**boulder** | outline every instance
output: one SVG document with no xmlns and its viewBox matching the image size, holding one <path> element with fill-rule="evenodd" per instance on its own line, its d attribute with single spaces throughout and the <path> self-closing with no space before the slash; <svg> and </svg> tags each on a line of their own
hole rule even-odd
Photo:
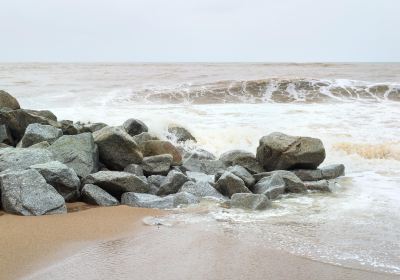
<svg viewBox="0 0 400 280">
<path fill-rule="evenodd" d="M 143 147 L 145 142 L 152 140 L 159 140 L 158 138 L 154 136 L 147 132 L 144 132 L 137 135 L 133 136 L 132 137 L 139 147 L 141 151 L 143 151 Z"/>
<path fill-rule="evenodd" d="M 261 138 L 257 151 L 256 157 L 257 159 L 266 171 L 278 170 L 301 169 L 315 169 L 325 160 L 325 149 L 321 140 L 316 138 L 293 136 L 286 135 L 278 132 L 275 132 Z"/>
<path fill-rule="evenodd" d="M 124 169 L 124 172 L 127 172 L 133 174 L 137 176 L 142 176 L 144 175 L 143 170 L 141 166 L 137 164 L 131 164 L 127 165 Z"/>
<path fill-rule="evenodd" d="M 0 150 L 0 172 L 9 169 L 20 169 L 20 170 L 29 168 L 30 165 L 45 163 L 54 160 L 54 156 L 50 151 L 42 149 L 24 148 L 25 149 L 19 148 L 4 148 Z"/>
<path fill-rule="evenodd" d="M 56 189 L 58 193 L 62 195 L 65 201 L 69 202 L 74 201 L 79 197 L 79 193 L 80 181 L 75 171 L 64 164 L 57 161 L 52 161 L 44 163 L 32 165 L 30 168 L 37 170 L 44 178 L 48 184 L 52 185 Z"/>
<path fill-rule="evenodd" d="M 230 203 L 231 207 L 239 208 L 253 210 L 265 210 L 270 204 L 269 200 L 266 196 L 261 194 L 241 193 L 236 193 L 232 195 Z"/>
<path fill-rule="evenodd" d="M 185 182 L 189 181 L 188 177 L 186 176 L 182 173 L 178 171 L 174 170 L 170 171 L 165 179 L 161 184 L 159 189 L 157 193 L 157 195 L 161 196 L 171 194 L 178 192 L 181 187 Z"/>
<path fill-rule="evenodd" d="M 280 175 L 276 174 L 270 176 L 262 178 L 261 180 L 257 182 L 254 187 L 253 192 L 257 194 L 262 194 L 266 196 L 270 199 L 275 199 L 281 195 L 285 193 L 285 182 Z"/>
<path fill-rule="evenodd" d="M 178 141 L 176 142 L 180 142 L 191 141 L 196 142 L 196 140 L 194 136 L 185 128 L 177 126 L 172 126 L 168 127 L 168 132 L 173 135 L 172 139 Z"/>
<path fill-rule="evenodd" d="M 227 166 L 231 166 L 238 165 L 243 167 L 247 169 L 252 174 L 264 172 L 263 168 L 257 160 L 255 155 L 252 153 L 242 150 L 233 150 L 222 153 L 219 159 Z"/>
<path fill-rule="evenodd" d="M 26 112 L 42 117 L 48 119 L 52 120 L 56 122 L 57 122 L 57 118 L 55 114 L 48 110 L 35 110 L 25 109 Z"/>
<path fill-rule="evenodd" d="M 183 166 L 188 171 L 204 173 L 208 175 L 213 175 L 217 173 L 218 171 L 222 171 L 226 169 L 225 165 L 222 161 L 218 160 L 205 160 L 192 158 L 184 159 Z"/>
<path fill-rule="evenodd" d="M 0 180 L 2 205 L 5 212 L 27 216 L 36 216 L 50 214 L 58 214 L 67 212 L 64 199 L 51 185 L 47 184 L 45 180 L 39 172 L 34 169 L 7 171 L 0 175 Z"/>
<path fill-rule="evenodd" d="M 255 185 L 255 180 L 252 174 L 249 173 L 244 167 L 237 165 L 229 167 L 228 166 L 227 171 L 228 171 L 242 179 L 247 187 L 250 188 Z"/>
<path fill-rule="evenodd" d="M 208 175 L 204 173 L 198 172 L 187 171 L 186 174 L 186 175 L 191 181 L 196 182 L 206 182 L 210 184 L 214 184 L 214 176 L 212 175 Z"/>
<path fill-rule="evenodd" d="M 51 146 L 50 145 L 47 141 L 42 141 L 44 142 L 40 142 L 36 144 L 30 146 L 29 148 L 36 149 L 46 149 Z"/>
<path fill-rule="evenodd" d="M 293 170 L 293 174 L 294 172 L 301 180 L 306 181 L 316 181 L 326 179 L 332 179 L 336 178 L 345 174 L 345 168 L 343 164 L 332 164 L 334 165 L 329 165 L 316 170 L 303 169 Z"/>
<path fill-rule="evenodd" d="M 188 159 L 208 160 L 214 160 L 216 159 L 215 155 L 208 151 L 200 148 L 197 148 L 197 149 L 189 151 L 185 151 L 183 152 L 183 156 L 185 160 Z"/>
<path fill-rule="evenodd" d="M 220 192 L 222 195 L 230 197 L 234 194 L 237 193 L 250 193 L 250 191 L 246 186 L 243 180 L 230 172 L 226 171 L 222 175 L 216 182 L 215 186 L 216 190 Z"/>
<path fill-rule="evenodd" d="M 46 141 L 50 144 L 52 144 L 52 143 L 63 135 L 62 130 L 49 125 L 43 125 L 36 123 L 35 124 L 31 124 L 26 128 L 25 133 L 22 139 L 21 140 L 21 147 L 28 147 L 41 142 Z"/>
<path fill-rule="evenodd" d="M 13 110 L 20 109 L 20 106 L 16 98 L 15 98 L 11 95 L 5 91 L 1 90 L 0 91 L 0 107 L 4 107 L 9 108 Z"/>
<path fill-rule="evenodd" d="M 184 183 L 180 189 L 179 192 L 184 192 L 189 193 L 195 196 L 200 198 L 205 197 L 213 197 L 219 199 L 225 199 L 225 197 L 220 193 L 212 186 L 209 183 L 205 182 L 195 182 L 189 181 L 185 183 Z"/>
<path fill-rule="evenodd" d="M 173 159 L 172 165 L 181 165 L 182 163 L 182 157 L 179 151 L 173 144 L 168 141 L 158 140 L 150 140 L 143 143 L 143 153 L 145 157 L 159 155 L 168 154 L 172 155 Z"/>
<path fill-rule="evenodd" d="M 183 192 L 184 193 L 172 194 L 164 197 L 160 197 L 155 195 L 129 192 L 123 194 L 121 199 L 121 203 L 127 205 L 134 207 L 148 208 L 169 209 L 176 207 L 183 204 L 193 204 L 199 202 L 198 198 L 190 194 Z"/>
<path fill-rule="evenodd" d="M 105 127 L 107 127 L 107 124 L 103 123 L 86 123 L 88 124 L 84 124 L 80 127 L 79 132 L 80 133 L 90 132 L 93 133 Z"/>
<path fill-rule="evenodd" d="M 185 192 L 179 192 L 179 193 L 168 195 L 173 197 L 173 206 L 176 207 L 183 205 L 196 204 L 200 202 L 199 198 L 195 196 L 192 194 Z"/>
<path fill-rule="evenodd" d="M 166 177 L 167 176 L 157 175 L 152 175 L 147 178 L 148 179 L 148 183 L 154 185 L 158 188 L 159 188 L 164 181 Z"/>
<path fill-rule="evenodd" d="M 122 193 L 129 192 L 146 193 L 149 191 L 149 187 L 148 183 L 141 178 L 130 173 L 125 172 L 113 171 L 101 171 L 89 175 L 83 180 L 83 184 L 92 184 L 96 185 L 106 191 L 110 194 L 120 200 Z"/>
<path fill-rule="evenodd" d="M 118 205 L 119 201 L 101 188 L 95 185 L 91 184 L 85 184 L 82 189 L 81 192 L 81 197 L 83 201 L 89 204 L 103 206 L 111 206 Z"/>
<path fill-rule="evenodd" d="M 138 135 L 144 132 L 148 132 L 148 127 L 141 121 L 137 119 L 132 119 L 134 118 L 130 119 L 129 119 L 124 122 L 122 127 L 129 135 L 133 136 Z"/>
<path fill-rule="evenodd" d="M 14 140 L 9 129 L 8 129 L 7 125 L 3 124 L 1 124 L 0 127 L 0 143 L 2 143 L 13 146 L 14 144 Z"/>
<path fill-rule="evenodd" d="M 266 172 L 254 175 L 254 176 L 257 182 L 258 181 L 262 179 L 262 178 L 271 176 L 276 174 L 280 176 L 283 180 L 285 183 L 285 191 L 287 192 L 291 192 L 298 193 L 306 191 L 306 188 L 303 181 L 301 180 L 292 172 L 284 170 L 276 170 L 278 171 Z"/>
<path fill-rule="evenodd" d="M 331 192 L 330 184 L 328 180 L 321 180 L 317 181 L 308 181 L 304 182 L 305 186 L 308 190 L 311 190 L 325 192 Z"/>
<path fill-rule="evenodd" d="M 92 173 L 97 172 L 99 164 L 98 154 L 98 150 L 96 146 L 91 133 L 83 133 L 76 135 L 65 135 L 56 140 L 48 149 L 50 151 L 54 154 L 56 160 L 66 165 L 74 170 L 79 177 L 83 178 L 87 176 Z"/>
<path fill-rule="evenodd" d="M 95 142 L 98 146 L 100 159 L 109 169 L 116 170 L 122 170 L 128 165 L 133 163 L 137 164 L 141 163 L 143 157 L 136 143 L 131 136 L 122 129 L 118 127 L 104 127 L 104 128 L 93 133 L 94 138 Z"/>
<path fill-rule="evenodd" d="M 159 155 L 147 157 L 144 157 L 141 165 L 145 175 L 167 175 L 172 163 L 173 159 L 172 155 L 168 154 L 163 154 L 165 155 Z"/>
<path fill-rule="evenodd" d="M 67 120 L 63 120 L 59 122 L 64 135 L 75 135 L 79 133 L 80 127 L 74 125 L 73 121 Z"/>
</svg>

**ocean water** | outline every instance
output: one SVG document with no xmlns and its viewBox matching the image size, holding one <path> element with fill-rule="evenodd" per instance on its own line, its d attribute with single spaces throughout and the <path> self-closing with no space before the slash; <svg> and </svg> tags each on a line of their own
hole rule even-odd
<svg viewBox="0 0 400 280">
<path fill-rule="evenodd" d="M 240 236 L 251 236 L 257 240 L 263 240 L 271 246 L 320 261 L 352 267 L 400 274 L 400 64 L 0 64 L 0 87 L 17 97 L 24 108 L 52 110 L 59 118 L 94 122 L 99 121 L 117 126 L 130 117 L 139 118 L 148 124 L 152 133 L 166 138 L 168 124 L 178 124 L 188 128 L 198 140 L 198 147 L 204 148 L 218 155 L 230 149 L 242 149 L 255 152 L 260 137 L 274 131 L 321 138 L 327 150 L 327 158 L 323 164 L 342 163 L 346 164 L 346 176 L 337 180 L 334 192 L 329 194 L 292 195 L 274 202 L 272 209 L 258 213 L 221 209 L 210 203 L 204 203 L 189 211 L 180 211 L 166 218 L 163 222 L 173 224 L 177 221 L 187 223 L 216 223 Z"/>
</svg>

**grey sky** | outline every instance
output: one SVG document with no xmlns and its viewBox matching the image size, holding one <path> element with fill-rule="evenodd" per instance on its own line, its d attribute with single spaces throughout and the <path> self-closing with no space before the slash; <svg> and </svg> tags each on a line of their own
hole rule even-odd
<svg viewBox="0 0 400 280">
<path fill-rule="evenodd" d="M 180 0 L 41 0 L 0 0 L 0 61 L 150 61 L 269 61 L 273 62 L 288 61 L 300 62 L 307 61 L 400 61 L 400 0 Z"/>
</svg>

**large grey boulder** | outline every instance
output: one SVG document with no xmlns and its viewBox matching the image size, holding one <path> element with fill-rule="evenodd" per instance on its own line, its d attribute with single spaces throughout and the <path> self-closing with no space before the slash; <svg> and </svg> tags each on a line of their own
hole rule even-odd
<svg viewBox="0 0 400 280">
<path fill-rule="evenodd" d="M 266 196 L 261 194 L 241 193 L 236 193 L 232 195 L 230 203 L 231 207 L 246 209 L 253 210 L 265 210 L 270 204 L 269 200 Z"/>
<path fill-rule="evenodd" d="M 9 169 L 20 169 L 20 170 L 29 168 L 29 166 L 36 164 L 45 163 L 54 160 L 54 156 L 50 151 L 42 149 L 24 148 L 4 148 L 0 150 L 0 172 Z"/>
<path fill-rule="evenodd" d="M 301 180 L 306 181 L 316 181 L 326 179 L 334 179 L 340 176 L 346 175 L 345 174 L 345 168 L 343 164 L 333 164 L 317 169 L 311 170 L 307 169 L 303 169 L 293 170 L 293 174 L 294 172 Z"/>
<path fill-rule="evenodd" d="M 220 193 L 212 186 L 209 183 L 205 182 L 197 182 L 189 181 L 185 183 L 184 183 L 179 191 L 180 192 L 184 192 L 189 193 L 195 196 L 200 198 L 207 197 L 213 197 L 219 199 L 225 199 L 225 197 Z"/>
<path fill-rule="evenodd" d="M 226 172 L 222 174 L 220 178 L 216 181 L 215 187 L 217 191 L 219 191 L 222 195 L 230 197 L 234 194 L 237 193 L 251 193 L 249 189 L 246 186 L 243 180 L 237 176 L 228 171 L 226 171 Z"/>
<path fill-rule="evenodd" d="M 65 135 L 56 140 L 48 149 L 50 151 L 54 154 L 56 160 L 66 165 L 74 170 L 79 177 L 83 178 L 92 173 L 97 172 L 99 164 L 98 154 L 98 150 L 95 144 L 91 133 L 84 133 L 76 135 Z"/>
<path fill-rule="evenodd" d="M 185 182 L 189 181 L 189 178 L 182 173 L 178 171 L 174 170 L 171 170 L 168 174 L 164 181 L 161 184 L 159 189 L 157 193 L 160 196 L 172 194 L 178 192 L 181 187 Z"/>
<path fill-rule="evenodd" d="M 52 143 L 63 135 L 62 130 L 49 125 L 44 125 L 36 123 L 35 124 L 31 124 L 27 127 L 24 135 L 22 139 L 21 140 L 21 147 L 28 147 L 41 142 L 46 141 L 50 144 L 52 144 Z"/>
<path fill-rule="evenodd" d="M 195 138 L 186 128 L 177 126 L 169 126 L 168 128 L 168 132 L 174 137 L 170 137 L 178 142 L 180 142 L 191 141 L 196 142 L 196 140 Z"/>
<path fill-rule="evenodd" d="M 98 146 L 99 150 L 100 161 L 106 165 L 109 169 L 116 170 L 123 170 L 127 165 L 132 164 L 138 164 L 142 162 L 143 156 L 133 138 L 122 129 L 118 127 L 104 127 L 104 128 L 93 133 L 94 138 L 95 142 Z"/>
<path fill-rule="evenodd" d="M 172 164 L 175 165 L 181 165 L 182 163 L 182 157 L 180 152 L 172 143 L 168 141 L 158 140 L 151 140 L 144 142 L 142 146 L 143 155 L 147 157 L 150 156 L 169 154 L 173 157 L 173 161 Z"/>
<path fill-rule="evenodd" d="M 105 191 L 101 188 L 95 185 L 91 184 L 85 184 L 82 189 L 81 192 L 81 197 L 83 201 L 89 204 L 103 206 L 111 206 L 118 205 L 119 201 L 114 197 Z"/>
<path fill-rule="evenodd" d="M 185 192 L 174 194 L 169 195 L 164 197 L 160 197 L 155 195 L 129 192 L 123 194 L 121 199 L 121 203 L 127 205 L 134 207 L 148 208 L 169 209 L 176 207 L 180 205 L 194 204 L 199 202 L 199 199 L 193 195 Z"/>
<path fill-rule="evenodd" d="M 138 135 L 144 132 L 148 132 L 148 128 L 145 123 L 137 119 L 133 119 L 133 118 L 125 121 L 122 126 L 127 133 L 132 136 Z"/>
<path fill-rule="evenodd" d="M 47 183 L 51 185 L 56 189 L 58 193 L 62 195 L 67 202 L 76 200 L 79 196 L 80 181 L 75 171 L 71 168 L 57 161 L 52 161 L 44 163 L 32 165 L 30 168 L 37 170 L 45 179 Z"/>
<path fill-rule="evenodd" d="M 168 154 L 163 154 L 165 155 L 159 155 L 147 157 L 144 157 L 142 163 L 142 168 L 145 175 L 167 175 L 173 161 L 173 159 L 172 155 Z"/>
<path fill-rule="evenodd" d="M 263 178 L 255 184 L 253 191 L 254 193 L 258 194 L 262 194 L 266 196 L 270 199 L 275 199 L 281 195 L 285 193 L 285 182 L 282 177 L 278 174 L 273 174 L 273 175 L 266 177 Z"/>
<path fill-rule="evenodd" d="M 257 182 L 258 181 L 265 177 L 268 177 L 276 174 L 280 176 L 283 180 L 285 183 L 285 192 L 290 192 L 299 193 L 307 191 L 303 181 L 299 178 L 292 172 L 284 170 L 275 170 L 277 171 L 266 172 L 254 175 L 254 176 Z"/>
<path fill-rule="evenodd" d="M 14 145 L 14 140 L 9 129 L 8 129 L 7 125 L 3 124 L 1 124 L 0 127 L 0 143 L 3 143 L 9 145 Z"/>
<path fill-rule="evenodd" d="M 197 159 L 195 158 L 187 158 L 189 159 L 185 159 L 182 165 L 187 171 L 197 172 L 204 173 L 208 175 L 212 175 L 216 174 L 220 171 L 224 171 L 226 168 L 226 166 L 222 161 L 218 160 Z"/>
<path fill-rule="evenodd" d="M 317 181 L 308 181 L 304 182 L 305 186 L 308 190 L 311 190 L 325 192 L 331 192 L 330 182 L 327 180 L 321 180 Z"/>
<path fill-rule="evenodd" d="M 133 174 L 137 176 L 144 176 L 143 169 L 141 166 L 142 165 L 134 164 L 129 164 L 124 168 L 124 172 L 127 172 Z"/>
<path fill-rule="evenodd" d="M 307 137 L 291 136 L 279 132 L 275 132 L 261 138 L 256 155 L 257 159 L 266 171 L 296 169 L 315 169 L 325 160 L 325 149 L 321 140 L 316 138 Z"/>
<path fill-rule="evenodd" d="M 149 190 L 149 186 L 147 182 L 141 178 L 130 173 L 125 172 L 113 171 L 101 171 L 89 175 L 83 180 L 83 184 L 93 184 L 98 186 L 110 194 L 119 199 L 123 193 L 128 192 L 147 193 Z"/>
<path fill-rule="evenodd" d="M 227 166 L 231 166 L 238 165 L 243 167 L 247 169 L 251 174 L 264 172 L 263 168 L 257 160 L 255 155 L 253 153 L 242 150 L 231 150 L 221 154 L 219 159 Z"/>
<path fill-rule="evenodd" d="M 51 185 L 47 184 L 45 180 L 39 172 L 32 169 L 27 170 L 7 171 L 2 173 L 0 176 L 0 180 L 2 205 L 5 212 L 27 216 L 36 216 L 48 214 L 59 214 L 67 212 L 64 199 Z"/>
<path fill-rule="evenodd" d="M 40 116 L 44 118 L 49 119 L 53 121 L 57 122 L 57 116 L 55 114 L 48 110 L 39 110 L 23 109 L 27 112 L 35 115 Z"/>
<path fill-rule="evenodd" d="M 20 106 L 16 98 L 15 98 L 4 90 L 0 90 L 0 107 L 4 107 L 9 108 L 13 110 L 20 109 Z"/>
</svg>

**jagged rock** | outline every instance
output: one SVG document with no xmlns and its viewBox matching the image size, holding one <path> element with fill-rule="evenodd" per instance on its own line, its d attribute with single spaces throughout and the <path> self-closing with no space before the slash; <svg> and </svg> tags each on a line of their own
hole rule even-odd
<svg viewBox="0 0 400 280">
<path fill-rule="evenodd" d="M 30 146 L 29 148 L 43 149 L 47 149 L 50 145 L 47 141 L 42 141 L 44 142 L 40 142 L 36 144 Z"/>
<path fill-rule="evenodd" d="M 57 122 L 57 118 L 55 114 L 48 110 L 35 110 L 25 109 L 26 112 L 42 117 L 48 119 L 52 120 L 56 122 Z"/>
<path fill-rule="evenodd" d="M 275 174 L 270 176 L 262 178 L 262 179 L 255 184 L 254 189 L 254 193 L 258 194 L 262 194 L 266 196 L 270 199 L 275 199 L 280 195 L 284 194 L 285 190 L 285 182 L 281 176 L 277 174 Z"/>
<path fill-rule="evenodd" d="M 75 135 L 79 133 L 78 129 L 80 129 L 80 128 L 74 125 L 73 121 L 67 120 L 63 120 L 59 122 L 64 135 Z"/>
<path fill-rule="evenodd" d="M 130 135 L 133 136 L 138 135 L 144 132 L 148 132 L 148 127 L 142 121 L 135 119 L 128 119 L 123 123 L 123 127 L 126 132 Z"/>
<path fill-rule="evenodd" d="M 254 175 L 254 176 L 257 182 L 258 181 L 265 177 L 268 177 L 276 174 L 278 175 L 284 180 L 285 184 L 285 191 L 287 192 L 291 192 L 298 193 L 306 191 L 306 187 L 304 186 L 304 182 L 301 180 L 292 172 L 284 170 L 275 170 L 277 171 L 266 172 Z"/>
<path fill-rule="evenodd" d="M 137 143 L 140 148 L 141 151 L 143 151 L 145 141 L 146 142 L 152 140 L 159 140 L 158 138 L 154 136 L 147 132 L 144 132 L 137 135 L 133 136 L 132 137 L 136 143 Z"/>
<path fill-rule="evenodd" d="M 152 175 L 147 178 L 148 179 L 148 183 L 154 185 L 158 188 L 159 188 L 164 181 L 166 177 L 167 176 L 159 175 Z"/>
<path fill-rule="evenodd" d="M 66 201 L 75 201 L 79 197 L 79 193 L 80 181 L 77 175 L 73 169 L 57 161 L 53 161 L 40 164 L 36 164 L 29 167 L 36 170 L 43 176 L 47 183 L 51 185 L 56 189 L 59 194 L 61 194 Z"/>
<path fill-rule="evenodd" d="M 105 191 L 101 188 L 95 185 L 91 184 L 85 184 L 82 189 L 81 192 L 81 197 L 83 201 L 89 204 L 103 206 L 111 206 L 118 205 L 119 203 L 117 199 Z"/>
<path fill-rule="evenodd" d="M 304 182 L 305 186 L 308 190 L 313 190 L 325 192 L 331 192 L 330 184 L 328 180 L 321 180 L 317 181 L 308 181 Z"/>
<path fill-rule="evenodd" d="M 124 172 L 127 172 L 133 174 L 137 176 L 142 176 L 144 175 L 143 170 L 141 166 L 137 164 L 131 164 L 127 165 L 124 169 Z"/>
<path fill-rule="evenodd" d="M 228 171 L 226 171 L 216 182 L 215 186 L 216 190 L 220 192 L 222 195 L 230 197 L 234 194 L 237 193 L 250 193 L 250 191 L 246 186 L 243 180 L 237 176 Z"/>
<path fill-rule="evenodd" d="M 136 143 L 131 136 L 122 129 L 118 127 L 104 127 L 104 128 L 93 133 L 94 138 L 95 142 L 98 146 L 100 159 L 109 169 L 116 170 L 122 170 L 128 165 L 133 163 L 137 164 L 141 163 L 143 157 Z"/>
<path fill-rule="evenodd" d="M 198 197 L 202 198 L 203 197 L 213 197 L 219 199 L 225 199 L 225 197 L 220 193 L 212 186 L 209 183 L 205 182 L 195 182 L 189 181 L 185 183 L 184 183 L 180 189 L 179 192 L 186 192 Z"/>
<path fill-rule="evenodd" d="M 301 180 L 306 181 L 316 181 L 326 179 L 334 179 L 340 176 L 346 175 L 345 174 L 345 168 L 343 164 L 332 164 L 334 165 L 329 165 L 321 168 L 319 169 L 312 170 L 304 169 L 293 170 L 293 174 L 294 172 Z"/>
<path fill-rule="evenodd" d="M 1 90 L 0 91 L 0 107 L 4 107 L 9 108 L 13 110 L 20 109 L 20 106 L 16 98 L 15 98 L 11 95 L 5 91 Z"/>
<path fill-rule="evenodd" d="M 22 139 L 21 140 L 21 147 L 28 147 L 41 142 L 46 141 L 50 144 L 51 144 L 56 140 L 63 135 L 62 130 L 49 125 L 43 125 L 35 123 L 36 124 L 31 124 L 26 128 L 25 133 Z"/>
<path fill-rule="evenodd" d="M 105 127 L 107 127 L 107 124 L 103 123 L 86 123 L 88 124 L 83 124 L 79 130 L 79 133 L 82 133 L 89 132 L 93 133 Z"/>
<path fill-rule="evenodd" d="M 208 175 L 204 173 L 198 172 L 187 171 L 186 174 L 186 175 L 191 181 L 198 182 L 206 182 L 210 184 L 213 184 L 214 182 L 214 176 L 212 175 Z"/>
<path fill-rule="evenodd" d="M 197 148 L 197 149 L 189 151 L 185 151 L 183 152 L 183 156 L 185 160 L 189 159 L 208 160 L 214 160 L 216 159 L 215 155 L 208 151 L 203 149 Z"/>
<path fill-rule="evenodd" d="M 22 139 L 26 129 L 30 124 L 37 123 L 44 125 L 50 125 L 57 128 L 61 128 L 61 125 L 57 122 L 53 120 L 31 113 L 26 110 L 21 109 L 15 110 L 5 110 L 3 107 L 0 111 L 0 124 L 6 124 L 8 127 L 15 141 L 18 142 Z"/>
<path fill-rule="evenodd" d="M 139 193 L 128 192 L 123 194 L 121 199 L 121 203 L 127 205 L 134 207 L 148 208 L 169 209 L 176 207 L 183 204 L 191 204 L 198 203 L 199 199 L 191 194 L 185 193 L 172 194 L 164 197 L 160 197 L 155 195 Z"/>
<path fill-rule="evenodd" d="M 244 167 L 237 165 L 229 167 L 228 167 L 227 171 L 228 171 L 242 179 L 248 188 L 250 188 L 255 185 L 255 180 L 252 174 L 249 173 Z"/>
<path fill-rule="evenodd" d="M 33 215 L 58 214 L 67 212 L 64 199 L 51 185 L 47 184 L 45 180 L 39 172 L 32 169 L 26 170 L 6 171 L 0 175 L 1 195 L 3 208 L 5 212 L 27 216 Z"/>
<path fill-rule="evenodd" d="M 8 128 L 5 124 L 1 124 L 0 127 L 0 143 L 2 143 L 13 146 L 14 144 L 14 140 L 9 129 Z"/>
<path fill-rule="evenodd" d="M 257 160 L 255 155 L 252 153 L 246 151 L 240 150 L 232 150 L 226 152 L 222 154 L 221 155 L 219 159 L 227 166 L 231 166 L 238 165 L 243 167 L 247 169 L 252 174 L 264 172 L 263 168 Z"/>
<path fill-rule="evenodd" d="M 173 170 L 168 173 L 168 174 L 164 181 L 162 182 L 158 191 L 157 194 L 161 196 L 164 195 L 172 194 L 178 192 L 182 185 L 190 179 L 182 173 L 178 171 L 174 170 Z"/>
<path fill-rule="evenodd" d="M 74 170 L 78 176 L 83 178 L 92 173 L 97 172 L 99 164 L 98 153 L 97 148 L 95 144 L 91 133 L 84 133 L 76 135 L 65 135 L 56 140 L 48 149 L 49 151 L 53 152 L 56 160 L 66 165 Z"/>
<path fill-rule="evenodd" d="M 196 142 L 196 140 L 194 136 L 185 128 L 177 126 L 172 126 L 168 127 L 168 132 L 173 135 L 176 141 L 179 142 L 191 141 Z"/>
<path fill-rule="evenodd" d="M 106 191 L 110 194 L 119 199 L 123 193 L 128 192 L 146 193 L 149 191 L 149 187 L 148 183 L 141 178 L 130 173 L 125 172 L 113 171 L 99 171 L 99 172 L 88 175 L 83 181 L 84 184 L 92 184 L 96 185 Z"/>
<path fill-rule="evenodd" d="M 257 159 L 266 171 L 278 170 L 297 169 L 315 169 L 322 163 L 325 158 L 325 150 L 322 141 L 319 139 L 308 137 L 289 136 L 279 132 L 275 132 L 261 138 L 257 151 Z"/>
<path fill-rule="evenodd" d="M 200 202 L 199 198 L 195 196 L 192 194 L 185 192 L 180 192 L 178 193 L 169 195 L 173 197 L 173 206 L 176 207 L 180 206 L 181 205 L 196 204 Z"/>
<path fill-rule="evenodd" d="M 266 209 L 270 205 L 269 200 L 266 196 L 261 194 L 241 193 L 236 193 L 232 195 L 230 204 L 231 206 L 232 207 L 245 209 L 256 210 L 262 210 Z"/>
<path fill-rule="evenodd" d="M 27 169 L 30 165 L 37 164 L 45 163 L 54 160 L 54 156 L 50 151 L 42 149 L 24 148 L 25 149 L 19 148 L 4 148 L 0 150 L 0 172 L 9 169 Z"/>
<path fill-rule="evenodd" d="M 142 167 L 145 175 L 167 175 L 172 163 L 173 159 L 172 155 L 168 154 L 163 154 L 165 155 L 160 155 L 147 157 L 143 158 Z"/>
<path fill-rule="evenodd" d="M 182 157 L 179 151 L 173 144 L 168 141 L 156 140 L 150 140 L 143 143 L 143 153 L 145 157 L 159 155 L 168 154 L 172 155 L 173 159 L 172 165 L 181 165 L 182 163 Z"/>
<path fill-rule="evenodd" d="M 199 172 L 204 173 L 208 175 L 213 175 L 217 173 L 218 171 L 222 171 L 226 169 L 225 165 L 222 161 L 218 160 L 203 160 L 191 158 L 184 160 L 183 165 L 184 168 L 189 171 L 195 172 Z"/>
</svg>

